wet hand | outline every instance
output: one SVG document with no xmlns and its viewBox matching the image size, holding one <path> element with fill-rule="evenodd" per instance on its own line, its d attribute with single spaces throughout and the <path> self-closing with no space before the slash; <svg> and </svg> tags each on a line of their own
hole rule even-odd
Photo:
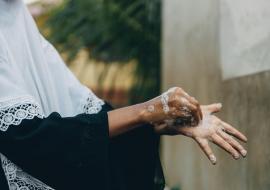
<svg viewBox="0 0 270 190">
<path fill-rule="evenodd" d="M 202 113 L 200 106 L 197 100 L 194 98 L 190 96 L 182 89 L 178 87 L 173 87 L 161 95 L 145 103 L 145 108 L 142 114 L 143 120 L 146 122 L 152 123 L 157 123 L 161 122 L 165 120 L 175 119 L 179 119 L 183 120 L 190 121 L 191 125 L 192 125 L 196 126 L 201 120 L 203 116 Z"/>
<path fill-rule="evenodd" d="M 217 160 L 212 150 L 209 145 L 209 142 L 211 142 L 223 149 L 230 154 L 231 154 L 234 159 L 239 159 L 241 154 L 244 158 L 248 152 L 244 148 L 236 139 L 240 140 L 247 143 L 247 138 L 243 134 L 233 127 L 227 123 L 221 120 L 212 113 L 219 112 L 221 108 L 221 104 L 214 104 L 206 106 L 201 106 L 202 111 L 203 115 L 203 120 L 196 127 L 184 126 L 175 126 L 169 125 L 163 122 L 163 123 L 155 125 L 155 128 L 158 133 L 175 135 L 180 134 L 193 138 L 199 145 L 208 158 L 212 163 L 212 164 L 216 164 Z"/>
</svg>

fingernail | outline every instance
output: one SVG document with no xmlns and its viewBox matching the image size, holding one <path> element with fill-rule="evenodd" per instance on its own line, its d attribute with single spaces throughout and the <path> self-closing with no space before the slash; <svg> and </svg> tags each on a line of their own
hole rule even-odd
<svg viewBox="0 0 270 190">
<path fill-rule="evenodd" d="M 247 154 L 247 151 L 245 150 L 241 150 L 241 153 L 244 158 Z"/>
<path fill-rule="evenodd" d="M 240 158 L 239 154 L 235 154 L 232 156 L 236 159 L 239 159 Z"/>
<path fill-rule="evenodd" d="M 211 162 L 214 164 L 216 164 L 216 157 L 214 155 L 210 155 L 209 157 Z"/>
<path fill-rule="evenodd" d="M 217 106 L 218 108 L 222 108 L 222 103 L 218 103 Z"/>
</svg>

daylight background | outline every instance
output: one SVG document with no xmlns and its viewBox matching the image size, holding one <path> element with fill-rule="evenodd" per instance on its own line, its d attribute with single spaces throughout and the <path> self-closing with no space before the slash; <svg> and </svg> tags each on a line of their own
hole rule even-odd
<svg viewBox="0 0 270 190">
<path fill-rule="evenodd" d="M 218 116 L 235 126 L 246 134 L 249 140 L 247 145 L 248 157 L 237 161 L 232 160 L 230 156 L 217 148 L 213 148 L 218 158 L 218 166 L 212 166 L 195 143 L 191 140 L 184 137 L 163 137 L 161 141 L 161 155 L 168 187 L 177 190 L 270 190 L 270 84 L 270 0 L 206 0 L 202 1 L 190 0 L 48 0 L 41 1 L 34 0 L 28 0 L 29 9 L 35 18 L 42 33 L 55 45 L 70 68 L 79 79 L 83 83 L 93 90 L 97 95 L 112 103 L 115 107 L 119 107 L 143 101 L 156 96 L 174 85 L 182 87 L 204 104 L 223 102 L 223 111 Z"/>
</svg>

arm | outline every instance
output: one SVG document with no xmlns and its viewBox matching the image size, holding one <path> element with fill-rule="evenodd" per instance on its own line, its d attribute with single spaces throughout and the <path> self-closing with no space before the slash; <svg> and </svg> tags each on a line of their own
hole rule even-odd
<svg viewBox="0 0 270 190">
<path fill-rule="evenodd" d="M 142 114 L 143 111 L 145 106 L 143 105 L 145 104 L 139 104 L 131 106 L 113 110 L 108 112 L 109 130 L 110 137 L 114 137 L 120 134 L 124 133 L 140 126 L 140 125 L 145 123 L 145 121 L 143 121 Z"/>
<path fill-rule="evenodd" d="M 138 189 L 135 187 L 149 187 L 154 186 L 155 169 L 160 167 L 156 162 L 158 159 L 158 135 L 155 134 L 153 128 L 148 126 L 143 126 L 137 129 L 115 138 L 109 139 L 108 121 L 107 112 L 112 109 L 110 105 L 105 104 L 101 112 L 97 114 L 83 114 L 73 117 L 63 118 L 57 113 L 53 113 L 44 119 L 36 118 L 30 120 L 24 119 L 20 125 L 16 125 L 10 126 L 6 132 L 0 132 L 0 152 L 17 165 L 21 167 L 23 171 L 40 180 L 55 189 L 84 189 L 91 184 L 91 188 L 102 189 L 111 189 L 110 184 L 110 179 L 114 179 L 112 184 L 117 190 L 119 186 L 126 186 L 130 189 Z M 133 163 L 131 167 L 130 163 Z"/>
<path fill-rule="evenodd" d="M 164 120 L 175 119 L 179 118 L 184 119 L 190 120 L 194 117 L 193 125 L 197 125 L 202 118 L 202 113 L 198 101 L 191 97 L 183 90 L 180 88 L 176 87 L 170 89 L 166 92 L 159 96 L 153 99 L 143 103 L 122 108 L 113 110 L 108 112 L 109 128 L 110 136 L 113 137 L 136 128 L 142 124 L 151 123 L 149 124 L 163 122 Z"/>
</svg>

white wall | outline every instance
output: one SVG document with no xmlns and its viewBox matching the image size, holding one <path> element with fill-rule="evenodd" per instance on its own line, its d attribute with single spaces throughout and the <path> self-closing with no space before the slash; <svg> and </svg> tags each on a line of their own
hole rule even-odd
<svg viewBox="0 0 270 190">
<path fill-rule="evenodd" d="M 220 150 L 213 145 L 213 147 L 218 159 L 218 166 L 212 166 L 196 144 L 191 140 L 185 137 L 164 137 L 162 143 L 162 155 L 165 173 L 169 186 L 181 185 L 182 190 L 250 190 L 256 189 L 265 190 L 270 189 L 270 151 L 269 147 L 270 143 L 270 126 L 269 128 L 270 119 L 269 115 L 270 111 L 270 71 L 224 81 L 222 77 L 223 73 L 221 66 L 220 11 L 220 2 L 216 0 L 164 0 L 163 15 L 163 86 L 164 90 L 174 86 L 181 86 L 191 94 L 198 98 L 201 103 L 205 104 L 219 101 L 223 103 L 223 111 L 219 116 L 233 125 L 246 134 L 249 138 L 249 142 L 247 146 L 248 152 L 248 158 L 237 161 L 232 160 L 231 156 Z M 234 71 L 235 67 L 229 67 L 229 70 Z"/>
<path fill-rule="evenodd" d="M 220 52 L 222 69 L 223 73 L 223 78 L 226 79 L 252 74 L 267 70 L 270 70 L 270 0 L 220 0 L 220 42 L 221 48 Z"/>
</svg>

